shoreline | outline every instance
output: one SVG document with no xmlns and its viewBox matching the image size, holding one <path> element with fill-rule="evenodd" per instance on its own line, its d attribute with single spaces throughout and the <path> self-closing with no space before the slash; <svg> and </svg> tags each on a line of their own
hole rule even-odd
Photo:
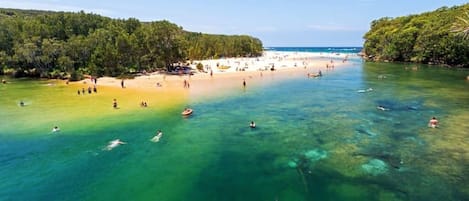
<svg viewBox="0 0 469 201">
<path fill-rule="evenodd" d="M 204 65 L 204 72 L 197 71 L 194 75 L 170 75 L 158 73 L 151 73 L 147 75 L 138 76 L 132 79 L 121 79 L 110 77 L 102 77 L 97 79 L 97 86 L 103 86 L 117 88 L 121 88 L 121 82 L 124 81 L 124 87 L 141 91 L 164 93 L 170 91 L 178 91 L 184 94 L 194 96 L 206 96 L 217 95 L 213 92 L 222 92 L 226 90 L 242 87 L 242 82 L 246 81 L 249 86 L 258 84 L 267 77 L 273 78 L 269 80 L 282 80 L 293 77 L 303 76 L 307 78 L 309 73 L 314 74 L 323 71 L 342 68 L 348 64 L 348 54 L 315 53 L 303 52 L 289 52 L 265 51 L 262 57 L 246 58 L 229 58 L 193 61 L 191 65 L 192 69 L 196 69 L 196 64 L 201 63 Z M 70 84 L 86 88 L 94 85 L 89 78 L 81 81 L 71 82 Z M 226 66 L 230 64 L 233 65 L 225 69 L 218 68 L 215 66 Z M 269 70 L 273 65 L 274 71 Z M 183 83 L 186 82 L 188 86 Z"/>
</svg>

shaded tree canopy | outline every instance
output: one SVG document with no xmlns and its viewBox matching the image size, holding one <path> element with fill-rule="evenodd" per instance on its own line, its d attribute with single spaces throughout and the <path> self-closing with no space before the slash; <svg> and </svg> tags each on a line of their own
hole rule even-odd
<svg viewBox="0 0 469 201">
<path fill-rule="evenodd" d="M 465 16 L 469 9 L 469 3 L 464 5 L 451 7 L 443 7 L 432 12 L 428 12 L 417 15 L 412 15 L 394 18 L 387 17 L 375 20 L 371 24 L 371 28 L 364 36 L 365 41 L 363 51 L 368 60 L 381 61 L 388 61 L 409 62 L 433 64 L 442 64 L 452 66 L 469 67 L 469 40 L 466 39 L 463 34 L 453 31 L 458 19 Z"/>
<path fill-rule="evenodd" d="M 153 71 L 161 69 L 171 69 L 175 63 L 191 60 L 223 57 L 256 56 L 261 55 L 263 50 L 262 43 L 259 39 L 244 35 L 219 35 L 189 32 L 180 27 L 168 21 L 142 22 L 134 18 L 124 19 L 113 19 L 94 14 L 80 12 L 76 13 L 10 9 L 0 9 L 0 73 L 11 73 L 17 76 L 30 76 L 56 78 L 72 77 L 72 79 L 80 79 L 81 75 L 86 74 L 97 76 L 117 76 L 134 72 L 145 71 Z"/>
</svg>

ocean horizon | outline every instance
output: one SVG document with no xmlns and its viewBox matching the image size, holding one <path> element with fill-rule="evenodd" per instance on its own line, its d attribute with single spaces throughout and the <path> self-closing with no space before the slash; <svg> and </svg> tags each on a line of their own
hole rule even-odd
<svg viewBox="0 0 469 201">
<path fill-rule="evenodd" d="M 265 47 L 264 50 L 275 51 L 297 52 L 304 52 L 325 53 L 357 53 L 361 52 L 362 48 L 362 47 L 345 46 L 341 47 L 342 46 L 326 47 L 328 46 L 322 47 L 289 47 L 274 46 L 270 47 Z"/>
</svg>

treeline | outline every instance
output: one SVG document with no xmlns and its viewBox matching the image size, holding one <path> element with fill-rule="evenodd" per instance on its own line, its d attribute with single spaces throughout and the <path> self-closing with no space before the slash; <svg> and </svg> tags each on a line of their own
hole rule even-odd
<svg viewBox="0 0 469 201">
<path fill-rule="evenodd" d="M 435 64 L 440 64 L 463 67 L 469 67 L 469 40 L 466 40 L 457 33 L 452 30 L 452 26 L 458 17 L 464 16 L 465 12 L 469 12 L 469 4 L 449 8 L 444 7 L 432 12 L 395 18 L 382 18 L 371 23 L 371 28 L 364 36 L 365 41 L 363 51 L 367 59 L 377 61 L 388 61 L 409 62 Z"/>
<path fill-rule="evenodd" d="M 217 35 L 197 33 L 185 31 L 181 27 L 167 21 L 143 22 L 133 18 L 125 19 L 115 19 L 82 12 L 77 13 L 8 9 L 0 9 L 0 73 L 12 74 L 17 77 L 28 76 L 55 78 L 69 78 L 73 80 L 81 79 L 84 74 L 96 76 L 118 76 L 136 72 L 149 71 L 164 69 L 171 70 L 174 64 L 190 60 L 223 57 L 246 56 L 257 56 L 262 54 L 262 43 L 259 39 L 242 35 Z"/>
</svg>

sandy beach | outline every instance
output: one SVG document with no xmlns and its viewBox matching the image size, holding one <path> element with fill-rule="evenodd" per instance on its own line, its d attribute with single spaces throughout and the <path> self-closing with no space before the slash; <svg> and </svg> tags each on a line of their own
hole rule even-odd
<svg viewBox="0 0 469 201">
<path fill-rule="evenodd" d="M 325 53 L 293 52 L 265 51 L 262 57 L 246 58 L 229 58 L 193 61 L 190 66 L 194 71 L 194 75 L 169 75 L 157 72 L 144 75 L 138 76 L 133 79 L 128 79 L 122 80 L 109 77 L 103 77 L 98 79 L 97 84 L 99 86 L 122 88 L 121 83 L 123 80 L 125 89 L 148 90 L 159 92 L 179 92 L 184 94 L 193 96 L 214 94 L 221 93 L 225 90 L 242 87 L 242 83 L 246 82 L 248 87 L 254 85 L 275 80 L 281 80 L 297 76 L 303 76 L 308 79 L 308 74 L 316 74 L 320 71 L 325 72 L 339 68 L 347 64 L 347 60 L 350 55 L 345 54 Z M 88 79 L 73 83 L 86 88 L 92 84 L 91 79 Z M 204 67 L 204 71 L 198 71 L 196 66 L 200 62 Z M 272 66 L 274 70 L 271 70 Z"/>
</svg>

